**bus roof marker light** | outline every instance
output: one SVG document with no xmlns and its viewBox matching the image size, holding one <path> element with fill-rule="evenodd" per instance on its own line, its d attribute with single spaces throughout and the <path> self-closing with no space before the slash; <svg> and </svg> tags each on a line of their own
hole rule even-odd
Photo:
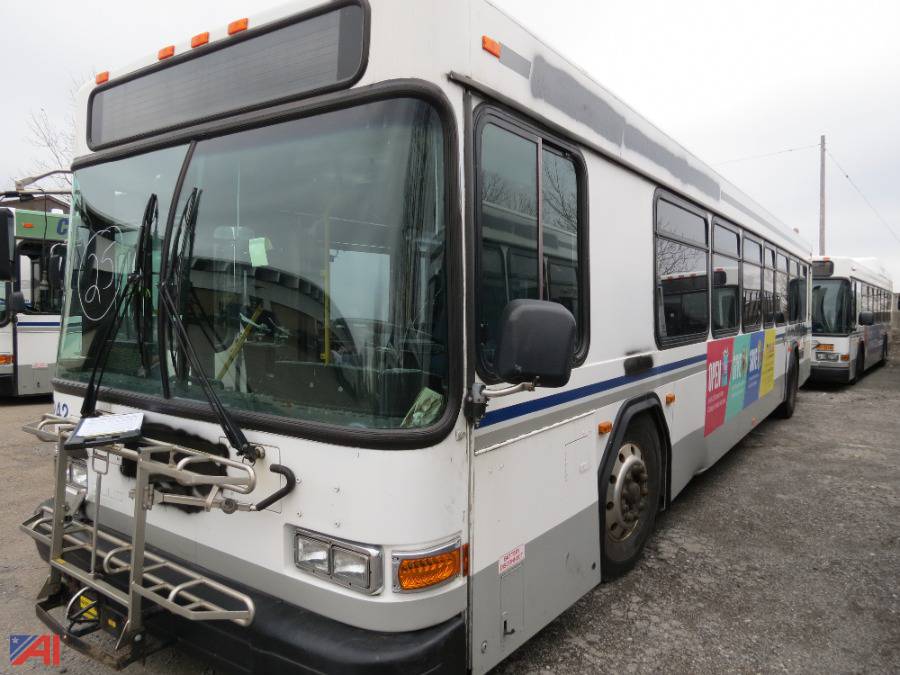
<svg viewBox="0 0 900 675">
<path fill-rule="evenodd" d="M 95 75 L 95 84 L 99 85 L 105 83 L 109 80 L 109 71 L 103 71 Z"/>
<path fill-rule="evenodd" d="M 162 48 L 158 51 L 158 60 L 163 60 L 171 57 L 175 54 L 175 49 L 174 45 L 169 45 Z"/>
<path fill-rule="evenodd" d="M 598 427 L 598 431 L 599 435 L 605 435 L 609 434 L 612 430 L 612 426 L 613 426 L 611 421 L 604 421 L 599 423 Z"/>
<path fill-rule="evenodd" d="M 500 58 L 502 46 L 499 42 L 483 34 L 482 39 L 482 49 L 497 58 Z"/>
<path fill-rule="evenodd" d="M 237 33 L 248 29 L 248 18 L 242 18 L 231 22 L 228 25 L 227 29 L 228 35 L 233 35 Z"/>
<path fill-rule="evenodd" d="M 30 222 L 27 222 L 23 223 L 23 228 L 26 229 L 32 229 L 34 228 L 34 224 Z"/>
<path fill-rule="evenodd" d="M 670 392 L 666 393 L 665 398 L 666 405 L 670 405 L 674 404 L 676 400 L 676 396 L 673 392 Z"/>
<path fill-rule="evenodd" d="M 209 42 L 209 31 L 203 32 L 193 36 L 191 39 L 191 48 L 196 48 L 206 44 Z"/>
</svg>

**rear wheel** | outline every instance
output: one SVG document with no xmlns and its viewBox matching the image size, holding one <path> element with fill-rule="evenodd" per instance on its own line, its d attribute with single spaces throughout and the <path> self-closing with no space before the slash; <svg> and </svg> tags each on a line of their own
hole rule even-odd
<svg viewBox="0 0 900 675">
<path fill-rule="evenodd" d="M 792 357 L 787 375 L 786 391 L 784 400 L 775 411 L 776 416 L 783 419 L 789 419 L 793 416 L 796 406 L 798 392 L 799 374 L 799 366 L 796 357 Z"/>
<path fill-rule="evenodd" d="M 600 483 L 602 534 L 601 540 L 602 572 L 604 581 L 617 578 L 632 568 L 640 557 L 647 540 L 654 527 L 660 500 L 661 486 L 661 443 L 655 425 L 643 414 L 631 422 L 619 447 L 607 459 Z"/>
</svg>

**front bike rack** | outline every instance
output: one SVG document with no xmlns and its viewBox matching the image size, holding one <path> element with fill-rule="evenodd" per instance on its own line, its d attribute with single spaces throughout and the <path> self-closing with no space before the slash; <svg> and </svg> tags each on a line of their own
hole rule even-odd
<svg viewBox="0 0 900 675">
<path fill-rule="evenodd" d="M 257 476 L 253 466 L 229 458 L 143 437 L 129 448 L 118 442 L 87 450 L 95 472 L 93 522 L 80 521 L 65 500 L 68 457 L 86 452 L 67 449 L 66 443 L 78 420 L 49 414 L 22 428 L 42 440 L 57 442 L 57 451 L 53 507 L 44 506 L 19 528 L 49 550 L 50 575 L 41 590 L 36 608 L 39 618 L 71 646 L 118 669 L 147 653 L 145 602 L 191 621 L 231 621 L 244 627 L 252 624 L 256 606 L 248 595 L 146 549 L 146 514 L 156 504 L 176 504 L 226 512 L 261 510 L 287 495 L 297 484 L 291 469 L 273 463 L 268 469 L 285 477 L 286 485 L 256 504 L 238 499 L 255 491 Z M 50 615 L 50 610 L 68 604 L 64 587 L 69 580 L 82 590 L 89 589 L 121 607 L 127 620 L 120 631 L 114 654 L 98 653 L 96 645 L 87 642 Z M 110 454 L 136 463 L 133 517 L 130 538 L 121 538 L 100 529 L 100 502 L 102 478 L 108 469 Z M 150 477 L 163 476 L 183 486 L 208 488 L 207 495 L 174 494 L 158 489 Z M 210 463 L 225 468 L 225 475 L 210 475 L 193 470 L 200 463 Z M 89 556 L 87 570 L 72 561 L 76 552 Z M 113 577 L 129 575 L 125 591 L 110 581 Z"/>
</svg>

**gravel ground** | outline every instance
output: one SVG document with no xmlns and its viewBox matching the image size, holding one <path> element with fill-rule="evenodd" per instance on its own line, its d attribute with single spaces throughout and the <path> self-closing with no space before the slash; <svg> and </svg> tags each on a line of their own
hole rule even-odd
<svg viewBox="0 0 900 675">
<path fill-rule="evenodd" d="M 506 661 L 495 673 L 768 672 L 900 672 L 900 358 L 895 363 L 874 369 L 857 386 L 809 386 L 802 390 L 795 419 L 766 421 L 708 472 L 694 480 L 663 516 L 641 562 L 629 576 L 595 589 Z M 16 526 L 50 490 L 52 448 L 19 431 L 21 424 L 50 409 L 48 400 L 37 402 L 0 401 L 0 602 L 0 634 L 45 632 L 33 613 L 33 598 L 46 573 L 29 539 Z M 195 673 L 212 671 L 179 649 L 167 649 L 128 669 L 129 673 Z M 90 675 L 112 672 L 63 647 L 61 672 Z M 48 672 L 44 666 L 15 667 L 15 672 Z"/>
</svg>

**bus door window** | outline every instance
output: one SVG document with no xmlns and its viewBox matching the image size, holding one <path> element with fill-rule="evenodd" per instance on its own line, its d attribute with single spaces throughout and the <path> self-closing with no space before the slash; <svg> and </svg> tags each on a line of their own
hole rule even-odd
<svg viewBox="0 0 900 675">
<path fill-rule="evenodd" d="M 488 367 L 493 363 L 498 323 L 507 301 L 522 298 L 538 298 L 539 286 L 537 259 L 538 243 L 538 145 L 535 139 L 529 138 L 494 124 L 486 124 L 481 137 L 480 175 L 481 281 L 479 295 L 479 346 L 482 358 Z M 503 270 L 503 262 L 495 257 L 502 247 L 506 250 L 506 271 L 508 275 L 508 294 L 498 312 L 498 281 L 494 276 Z"/>
<path fill-rule="evenodd" d="M 477 346 L 485 377 L 490 378 L 496 345 L 498 322 L 508 301 L 525 298 L 549 300 L 563 305 L 572 313 L 579 328 L 578 353 L 583 342 L 583 314 L 579 259 L 579 176 L 574 159 L 567 153 L 548 144 L 536 133 L 492 117 L 483 125 L 479 141 L 478 174 L 478 213 L 480 237 Z"/>
<path fill-rule="evenodd" d="M 545 297 L 566 307 L 579 323 L 578 254 L 578 201 L 576 168 L 572 160 L 545 146 L 542 150 L 542 232 L 546 274 L 547 279 Z"/>
<path fill-rule="evenodd" d="M 706 340 L 709 322 L 709 293 L 708 272 L 709 260 L 707 222 L 704 216 L 667 198 L 659 197 L 656 204 L 656 261 L 657 335 L 662 345 Z"/>
</svg>

